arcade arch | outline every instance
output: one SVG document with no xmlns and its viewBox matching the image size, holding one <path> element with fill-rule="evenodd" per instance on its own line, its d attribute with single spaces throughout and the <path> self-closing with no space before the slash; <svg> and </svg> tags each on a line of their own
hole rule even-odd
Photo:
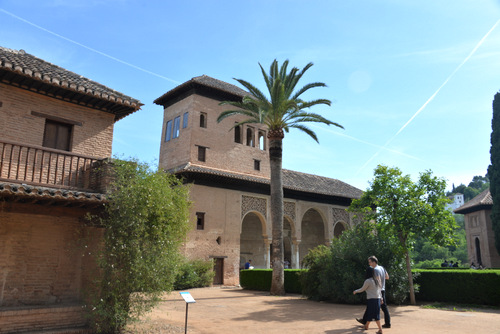
<svg viewBox="0 0 500 334">
<path fill-rule="evenodd" d="M 347 224 L 341 221 L 334 223 L 333 234 L 334 238 L 338 238 L 346 229 L 347 231 Z"/>
<path fill-rule="evenodd" d="M 265 235 L 266 227 L 265 220 L 259 213 L 253 212 L 249 212 L 244 217 L 242 221 L 240 239 L 240 268 L 243 268 L 246 261 L 248 260 L 252 260 L 252 265 L 256 268 L 267 268 L 268 252 L 268 247 L 266 246 L 267 236 Z"/>
<path fill-rule="evenodd" d="M 308 254 L 309 250 L 321 244 L 325 244 L 325 227 L 324 220 L 321 214 L 315 209 L 311 208 L 305 212 L 301 222 L 301 240 L 299 248 L 299 260 L 301 265 L 303 258 Z"/>
</svg>

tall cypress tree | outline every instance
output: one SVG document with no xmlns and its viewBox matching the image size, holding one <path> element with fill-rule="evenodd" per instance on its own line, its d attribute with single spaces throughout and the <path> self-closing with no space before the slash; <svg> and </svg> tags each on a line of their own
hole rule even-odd
<svg viewBox="0 0 500 334">
<path fill-rule="evenodd" d="M 492 220 L 492 227 L 495 238 L 495 245 L 498 252 L 500 255 L 500 93 L 496 93 L 493 102 L 493 108 L 492 129 L 491 140 L 490 157 L 491 163 L 488 169 L 488 175 L 490 179 L 490 190 L 493 201 L 493 205 L 491 218 Z"/>
</svg>

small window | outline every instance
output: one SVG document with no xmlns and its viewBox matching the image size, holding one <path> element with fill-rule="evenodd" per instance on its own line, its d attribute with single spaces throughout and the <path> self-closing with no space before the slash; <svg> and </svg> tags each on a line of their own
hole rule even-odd
<svg viewBox="0 0 500 334">
<path fill-rule="evenodd" d="M 235 126 L 234 131 L 234 139 L 235 143 L 242 143 L 241 129 L 241 125 L 239 126 Z"/>
<path fill-rule="evenodd" d="M 205 162 L 206 160 L 206 147 L 198 146 L 198 161 Z"/>
<path fill-rule="evenodd" d="M 188 124 L 188 112 L 185 112 L 183 115 L 183 124 L 182 128 L 187 128 Z"/>
<path fill-rule="evenodd" d="M 169 120 L 166 125 L 166 129 L 165 142 L 166 142 L 170 141 L 172 134 L 172 120 Z"/>
<path fill-rule="evenodd" d="M 254 129 L 250 127 L 248 127 L 246 133 L 246 145 L 249 146 L 254 147 Z"/>
<path fill-rule="evenodd" d="M 254 169 L 258 171 L 260 171 L 260 160 L 254 160 Z"/>
<path fill-rule="evenodd" d="M 265 131 L 261 130 L 259 130 L 258 135 L 259 149 L 261 150 L 265 150 L 266 148 L 266 143 L 265 141 L 266 135 Z"/>
<path fill-rule="evenodd" d="M 52 148 L 61 150 L 70 151 L 70 147 L 72 130 L 73 126 L 69 124 L 53 121 L 47 119 L 45 125 L 43 144 L 44 147 Z"/>
<path fill-rule="evenodd" d="M 174 119 L 174 123 L 173 138 L 178 138 L 180 133 L 180 116 L 179 116 Z"/>
<path fill-rule="evenodd" d="M 207 114 L 202 112 L 200 114 L 200 127 L 205 128 L 207 128 Z"/>
<path fill-rule="evenodd" d="M 204 230 L 205 217 L 205 213 L 203 212 L 198 212 L 196 213 L 197 219 L 197 230 Z"/>
</svg>

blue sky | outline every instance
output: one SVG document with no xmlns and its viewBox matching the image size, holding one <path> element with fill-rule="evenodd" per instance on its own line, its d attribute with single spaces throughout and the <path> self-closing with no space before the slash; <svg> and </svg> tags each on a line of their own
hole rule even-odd
<svg viewBox="0 0 500 334">
<path fill-rule="evenodd" d="M 303 78 L 303 83 L 319 81 L 327 84 L 328 88 L 317 88 L 304 97 L 308 99 L 325 98 L 334 101 L 331 107 L 316 107 L 311 110 L 345 126 L 345 130 L 318 125 L 313 127 L 319 138 L 320 145 L 303 133 L 293 130 L 285 136 L 283 168 L 339 179 L 365 190 L 377 164 L 398 167 L 415 178 L 422 172 L 429 169 L 452 184 L 469 183 L 474 175 L 484 175 L 489 164 L 489 156 L 493 97 L 500 89 L 500 1 L 427 0 L 415 1 L 380 0 L 348 1 L 324 0 L 295 1 L 261 0 L 250 1 L 70 0 L 0 0 L 0 45 L 12 49 L 20 49 L 140 100 L 144 105 L 140 111 L 116 123 L 113 153 L 154 163 L 158 159 L 163 113 L 162 107 L 153 104 L 154 99 L 193 77 L 205 74 L 236 85 L 234 78 L 242 78 L 264 88 L 258 63 L 268 68 L 273 59 L 290 60 L 291 65 L 302 67 L 311 61 L 315 64 Z"/>
</svg>

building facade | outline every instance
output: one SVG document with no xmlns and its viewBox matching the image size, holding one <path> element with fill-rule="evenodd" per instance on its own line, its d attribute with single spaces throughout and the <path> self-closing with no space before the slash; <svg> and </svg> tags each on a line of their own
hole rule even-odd
<svg viewBox="0 0 500 334">
<path fill-rule="evenodd" d="M 446 209 L 452 212 L 460 207 L 464 204 L 464 195 L 459 193 L 457 193 L 448 197 L 451 201 L 452 202 L 446 205 Z"/>
<path fill-rule="evenodd" d="M 8 333 L 83 327 L 86 322 L 82 307 L 84 293 L 96 268 L 91 252 L 100 244 L 102 229 L 86 225 L 84 217 L 88 213 L 99 213 L 105 200 L 106 175 L 100 167 L 111 154 L 114 122 L 139 109 L 141 105 L 139 101 L 24 52 L 0 47 L 0 171 L 0 333 Z"/>
<path fill-rule="evenodd" d="M 480 265 L 487 268 L 500 268 L 500 256 L 495 246 L 494 234 L 492 229 L 491 214 L 493 202 L 489 189 L 487 189 L 453 212 L 457 214 L 463 214 L 465 219 L 465 224 L 469 263 L 473 263 L 477 266 Z"/>
<path fill-rule="evenodd" d="M 191 212 L 192 229 L 184 245 L 185 254 L 193 258 L 214 259 L 216 273 L 215 284 L 235 285 L 239 283 L 239 271 L 249 259 L 255 268 L 269 268 L 271 247 L 270 190 L 270 170 L 268 150 L 267 128 L 261 124 L 237 124 L 245 118 L 241 115 L 228 118 L 218 123 L 217 118 L 226 107 L 220 105 L 221 101 L 237 101 L 249 93 L 235 86 L 207 76 L 200 76 L 189 80 L 158 98 L 153 102 L 164 107 L 164 120 L 161 141 L 159 166 L 182 177 L 191 188 L 190 193 L 193 204 Z M 345 211 L 353 199 L 361 197 L 362 191 L 339 180 L 283 169 L 284 197 L 284 240 L 285 260 L 291 268 L 300 268 L 302 260 L 309 250 L 321 244 L 329 244 L 331 240 L 353 225 L 352 216 Z"/>
</svg>

